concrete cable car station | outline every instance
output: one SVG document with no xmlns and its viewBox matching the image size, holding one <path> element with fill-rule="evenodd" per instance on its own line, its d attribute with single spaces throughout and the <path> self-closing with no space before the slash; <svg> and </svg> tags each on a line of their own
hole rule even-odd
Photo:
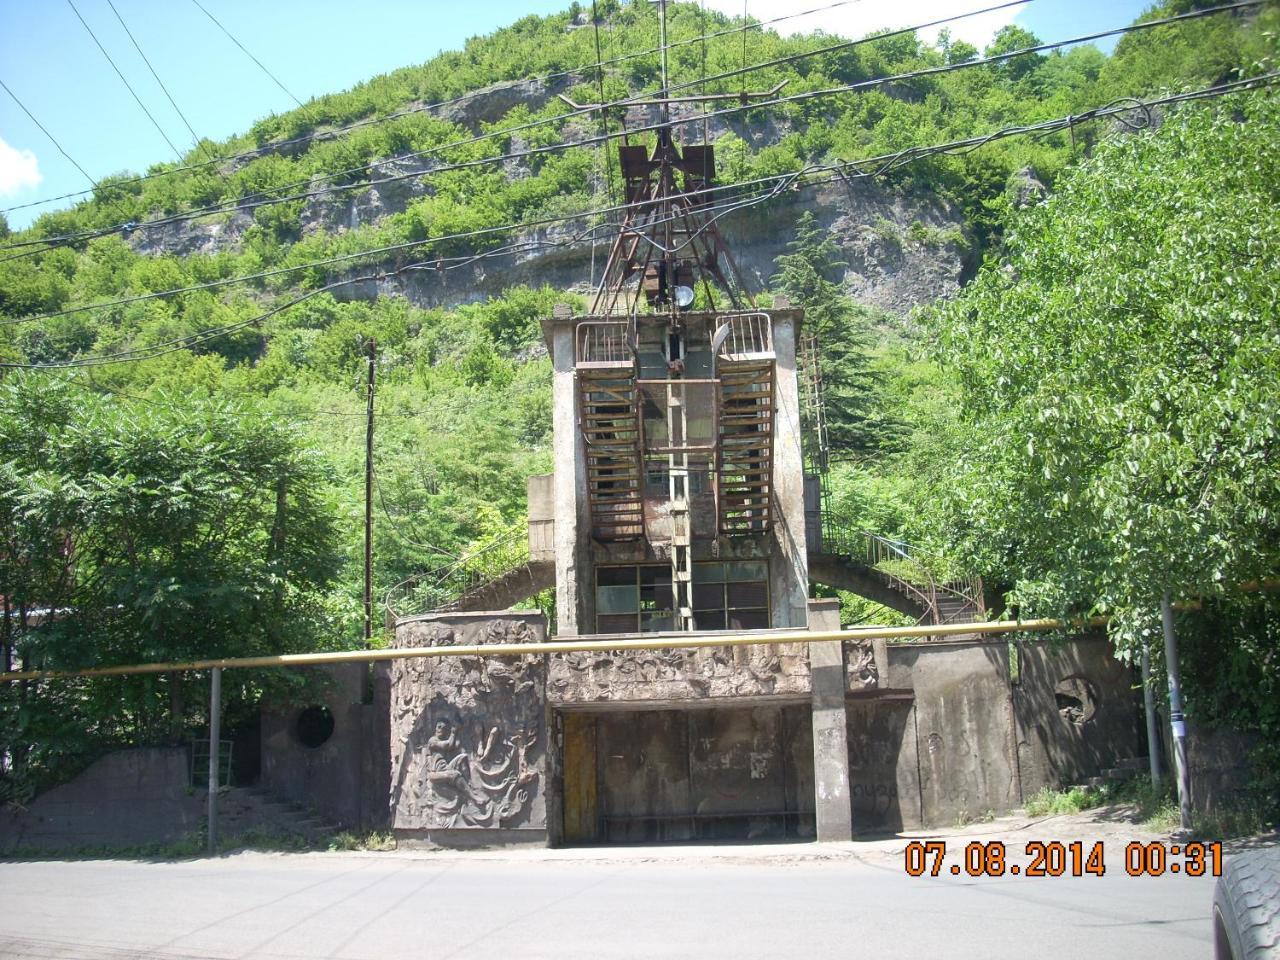
<svg viewBox="0 0 1280 960">
<path fill-rule="evenodd" d="M 329 705 L 339 724 L 328 744 L 312 749 L 288 736 L 297 711 L 267 713 L 263 731 L 263 783 L 345 822 L 389 824 L 400 838 L 452 845 L 600 843 L 782 838 L 848 839 L 1009 810 L 1042 786 L 1099 774 L 1138 753 L 1138 714 L 1129 669 L 1114 660 L 1101 637 L 1059 642 L 965 636 L 889 644 L 850 639 L 734 646 L 397 660 L 379 675 L 373 704 L 358 705 L 358 683 L 338 684 Z M 625 142 L 618 150 L 627 203 L 588 313 L 559 308 L 542 325 L 554 372 L 554 474 L 529 478 L 529 562 L 466 586 L 430 611 L 393 617 L 397 647 L 544 641 L 550 633 L 543 613 L 514 608 L 554 586 L 557 638 L 636 638 L 839 629 L 839 600 L 810 598 L 813 583 L 853 591 L 930 624 L 953 624 L 985 618 L 980 581 L 936 582 L 905 546 L 848 528 L 821 511 L 825 444 L 816 338 L 805 332 L 803 312 L 781 300 L 756 306 L 719 232 L 713 145 L 678 142 L 668 100 L 648 101 L 666 120 L 648 146 Z"/>
</svg>

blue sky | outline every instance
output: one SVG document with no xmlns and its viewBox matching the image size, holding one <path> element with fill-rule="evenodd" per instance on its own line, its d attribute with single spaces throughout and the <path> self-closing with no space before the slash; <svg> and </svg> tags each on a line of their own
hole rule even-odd
<svg viewBox="0 0 1280 960">
<path fill-rule="evenodd" d="M 569 0 L 489 0 L 468 4 L 435 0 L 276 0 L 200 0 L 299 99 L 342 90 L 376 74 L 420 62 L 524 16 L 566 9 Z M 124 170 L 141 171 L 151 164 L 173 158 L 173 151 L 144 115 L 65 0 L 0 0 L 0 78 L 84 169 L 95 178 Z M 189 0 L 113 0 L 115 7 L 197 133 L 217 140 L 245 130 L 258 118 L 292 108 L 295 104 Z M 89 184 L 6 94 L 0 89 L 0 208 L 84 189 Z M 1016 22 L 1050 41 L 1126 24 L 1150 4 L 1128 0 L 1035 0 L 1025 6 L 952 27 L 952 35 L 981 45 L 1005 23 Z M 854 36 L 885 27 L 900 27 L 991 5 L 996 0 L 862 0 L 787 22 L 785 27 Z M 191 147 L 190 137 L 105 0 L 72 1 L 179 151 Z M 750 16 L 766 19 L 823 5 L 823 0 L 747 0 Z M 27 225 L 35 215 L 67 205 L 63 203 L 10 211 L 5 215 L 14 228 Z M 705 0 L 708 7 L 740 15 L 743 0 Z"/>
</svg>

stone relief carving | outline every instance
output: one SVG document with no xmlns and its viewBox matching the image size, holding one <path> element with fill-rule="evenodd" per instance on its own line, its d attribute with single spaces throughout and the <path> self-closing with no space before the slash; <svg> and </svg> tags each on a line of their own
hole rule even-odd
<svg viewBox="0 0 1280 960">
<path fill-rule="evenodd" d="M 536 742 L 537 732 L 529 728 L 504 739 L 498 727 L 491 728 L 485 742 L 470 753 L 464 749 L 447 719 L 435 721 L 435 733 L 427 742 L 425 781 L 415 793 L 418 813 L 433 827 L 506 825 L 525 809 L 539 773 L 528 765 L 528 750 Z"/>
<path fill-rule="evenodd" d="M 672 700 L 787 693 L 809 693 L 810 686 L 807 644 L 778 644 L 747 647 L 682 648 L 651 651 L 577 652 L 549 656 L 547 697 L 555 702 Z"/>
<path fill-rule="evenodd" d="M 545 803 L 542 793 L 544 746 L 540 732 L 544 722 L 543 657 L 477 656 L 396 660 L 392 673 L 392 805 L 397 829 L 483 828 L 545 826 Z M 537 642 L 538 637 L 529 622 L 512 619 L 473 619 L 461 624 L 427 620 L 403 625 L 396 638 L 400 647 Z"/>
<path fill-rule="evenodd" d="M 851 692 L 859 692 L 877 688 L 879 684 L 879 677 L 872 644 L 868 642 L 860 643 L 845 640 L 845 652 L 847 689 Z"/>
</svg>

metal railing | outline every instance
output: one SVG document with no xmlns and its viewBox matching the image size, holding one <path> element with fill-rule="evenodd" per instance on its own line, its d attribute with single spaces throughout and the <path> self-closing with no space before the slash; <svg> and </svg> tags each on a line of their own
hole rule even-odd
<svg viewBox="0 0 1280 960">
<path fill-rule="evenodd" d="M 825 553 L 844 556 L 862 562 L 884 580 L 889 587 L 901 593 L 923 609 L 919 624 L 944 625 L 985 619 L 985 604 L 981 577 L 969 574 L 941 577 L 934 572 L 944 565 L 943 561 L 903 541 L 886 538 L 865 530 L 828 512 L 822 514 L 822 548 Z"/>
<path fill-rule="evenodd" d="M 588 320 L 578 324 L 575 337 L 575 362 L 577 367 L 594 368 L 607 368 L 627 366 L 634 363 L 634 334 L 632 320 Z"/>
<path fill-rule="evenodd" d="M 529 563 L 528 533 L 523 527 L 517 527 L 448 565 L 407 578 L 388 589 L 384 607 L 393 622 L 408 616 L 450 608 L 469 593 Z"/>
<path fill-rule="evenodd" d="M 718 360 L 733 362 L 760 359 L 770 359 L 774 357 L 771 320 L 768 314 L 756 312 L 721 317 L 712 339 L 712 348 Z"/>
</svg>

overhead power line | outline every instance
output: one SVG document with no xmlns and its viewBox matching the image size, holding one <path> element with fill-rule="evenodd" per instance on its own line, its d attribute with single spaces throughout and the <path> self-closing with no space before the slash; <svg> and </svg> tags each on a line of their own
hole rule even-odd
<svg viewBox="0 0 1280 960">
<path fill-rule="evenodd" d="M 287 95 L 300 107 L 304 104 L 253 54 L 207 9 L 197 0 L 192 0 L 193 4 L 199 9 L 247 56 Z"/>
<path fill-rule="evenodd" d="M 66 1 L 93 41 L 134 99 L 160 135 L 174 153 L 180 163 L 183 156 L 173 143 L 134 89 L 78 10 L 73 0 Z"/>
<path fill-rule="evenodd" d="M 205 290 L 216 289 L 354 261 L 367 257 L 385 256 L 445 242 L 491 236 L 521 229 L 527 230 L 594 217 L 607 217 L 644 204 L 642 200 L 635 204 L 622 204 L 576 214 L 548 217 L 522 223 L 505 224 L 422 240 L 403 242 L 241 276 L 227 278 L 91 304 L 84 304 L 59 311 L 0 321 L 5 326 L 58 318 L 98 309 L 105 309 Z M 1082 121 L 1099 118 L 1096 110 L 1030 126 L 1017 126 L 995 134 L 955 141 L 926 148 L 911 147 L 881 156 L 837 163 L 820 169 L 860 171 L 875 164 L 874 176 L 887 172 L 924 148 L 934 153 L 951 152 L 1018 133 L 1044 133 L 1059 129 L 1069 129 Z M 1272 85 L 1280 75 L 1280 71 L 1258 77 L 1216 86 L 1198 92 L 1179 94 L 1148 101 L 1133 100 L 1126 103 L 1153 105 L 1171 104 L 1186 100 Z M 796 176 L 789 173 L 731 184 L 709 187 L 691 194 L 719 195 L 728 190 L 775 183 Z M 1121 113 L 1129 107 L 1108 108 L 1105 115 Z"/>
<path fill-rule="evenodd" d="M 1261 76 L 1153 99 L 1124 98 L 1079 114 L 1071 114 L 1042 122 L 1003 128 L 989 134 L 925 146 L 913 146 L 897 152 L 856 161 L 842 161 L 785 174 L 711 188 L 721 192 L 773 183 L 772 188 L 750 199 L 725 201 L 717 205 L 722 211 L 717 216 L 773 199 L 785 189 L 878 177 L 901 165 L 938 154 L 971 152 L 992 142 L 1014 136 L 1025 135 L 1042 136 L 1072 128 L 1078 124 L 1139 111 L 1145 121 L 1129 125 L 1139 128 L 1148 125 L 1152 108 L 1275 86 L 1280 80 L 1280 70 Z M 263 321 L 288 308 L 327 291 L 351 284 L 376 281 L 415 270 L 440 269 L 439 260 L 422 260 L 415 263 L 332 282 L 294 298 L 258 316 L 160 344 L 99 356 L 45 364 L 0 363 L 0 369 L 70 369 L 150 359 L 194 346 Z M 172 295 L 210 286 L 206 284 L 177 290 L 161 292 L 104 304 L 90 305 L 30 319 L 50 318 L 80 311 Z M 597 226 L 578 237 L 558 240 L 526 241 L 511 245 L 511 250 L 576 245 Z M 467 257 L 456 257 L 453 269 L 497 254 L 494 250 Z M 608 211 L 597 211 L 548 219 L 548 223 L 583 219 Z M 465 235 L 414 242 L 419 247 Z M 473 235 L 499 229 L 488 228 Z"/>
<path fill-rule="evenodd" d="M 200 169 L 216 164 L 255 159 L 273 152 L 313 141 L 334 139 L 365 126 L 390 122 L 408 116 L 451 106 L 487 95 L 497 89 L 506 89 L 528 83 L 545 83 L 558 79 L 587 73 L 603 67 L 658 53 L 660 48 L 650 48 L 577 67 L 540 76 L 512 79 L 482 90 L 472 91 L 456 97 L 414 107 L 381 116 L 369 117 L 330 129 L 318 131 L 287 140 L 273 142 L 251 150 L 190 164 L 184 164 L 130 178 L 113 181 L 109 186 L 120 187 Z M 753 30 L 860 2 L 862 0 L 837 0 L 829 4 L 701 36 L 669 43 L 668 50 L 744 31 Z M 0 209 L 0 213 L 7 212 L 84 196 L 91 191 L 76 191 Z"/>
<path fill-rule="evenodd" d="M 193 145 L 197 150 L 201 149 L 201 143 L 199 138 L 185 114 L 178 105 L 126 23 L 115 6 L 113 0 L 106 1 L 158 85 L 188 130 L 192 138 Z M 205 155 L 210 156 L 206 149 Z"/>
<path fill-rule="evenodd" d="M 1117 36 L 1230 11 L 1260 6 L 1263 0 L 1240 0 L 1239 3 L 1223 5 L 1122 27 L 1078 37 L 1031 46 L 961 63 L 914 70 L 888 77 L 880 77 L 823 89 L 792 94 L 687 116 L 672 120 L 673 124 L 707 123 L 709 119 L 739 114 L 743 111 L 866 91 L 922 77 L 932 77 L 947 73 L 1005 63 L 1014 59 L 1110 36 Z M 551 154 L 575 147 L 588 147 L 640 133 L 656 131 L 665 124 L 659 121 L 615 133 L 600 134 L 574 141 L 563 141 L 522 151 L 437 166 L 424 172 L 396 174 L 360 183 L 339 184 L 262 200 L 228 201 L 130 225 L 132 230 L 179 223 L 222 212 L 255 210 L 267 206 L 372 187 L 458 170 L 470 169 Z M 117 232 L 123 225 L 75 233 L 53 238 L 35 239 L 0 245 L 0 252 L 39 243 L 54 244 L 82 241 Z M 555 118 L 556 122 L 606 109 L 618 109 L 645 96 L 635 95 L 606 104 L 590 106 Z M 974 12 L 903 29 L 899 32 L 909 32 L 995 9 L 1027 3 L 1027 0 L 1010 0 L 1009 2 Z M 452 146 L 461 146 L 494 136 L 497 132 L 397 157 L 401 161 L 431 154 Z M 499 133 L 512 133 L 549 122 L 546 118 L 509 128 Z M 882 35 L 836 45 L 838 49 L 881 40 Z M 796 60 L 805 54 L 797 54 L 783 60 Z M 738 76 L 736 70 L 723 76 Z M 343 173 L 358 172 L 358 168 Z M 832 51 L 830 46 L 822 52 Z"/>
<path fill-rule="evenodd" d="M 0 85 L 19 107 L 55 147 L 96 189 L 98 185 L 96 180 L 73 158 L 69 154 L 44 126 L 1 79 Z"/>
<path fill-rule="evenodd" d="M 910 80 L 994 65 L 1064 47 L 1236 10 L 1260 6 L 1264 0 L 1240 0 L 1236 2 L 1059 41 L 1043 43 L 961 63 L 913 70 L 890 76 L 747 103 L 671 120 L 675 126 L 703 122 L 755 109 L 865 91 Z M 135 230 L 189 221 L 203 216 L 234 211 L 245 212 L 263 207 L 393 183 L 456 170 L 469 169 L 560 152 L 575 147 L 590 147 L 615 139 L 658 130 L 665 124 L 661 121 L 624 130 L 473 160 L 436 166 L 430 170 L 399 174 L 367 181 L 336 185 L 258 200 L 243 198 L 128 225 Z M 605 104 L 592 105 L 558 117 L 534 121 L 394 158 L 400 162 L 551 122 L 560 122 L 601 110 L 621 108 L 646 96 L 635 95 Z M 0 251 L 44 243 L 50 245 L 85 240 L 121 230 L 119 226 L 0 245 Z M 751 70 L 880 40 L 889 33 L 856 41 L 848 41 L 817 51 L 798 54 L 745 69 Z M 907 28 L 896 33 L 911 32 L 966 17 L 1024 3 L 1029 0 L 1010 0 L 1006 3 Z M 322 179 L 356 173 L 375 164 L 327 175 Z M 731 71 L 708 80 L 739 75 L 740 71 Z M 671 89 L 675 90 L 700 83 L 695 81 Z"/>
</svg>

